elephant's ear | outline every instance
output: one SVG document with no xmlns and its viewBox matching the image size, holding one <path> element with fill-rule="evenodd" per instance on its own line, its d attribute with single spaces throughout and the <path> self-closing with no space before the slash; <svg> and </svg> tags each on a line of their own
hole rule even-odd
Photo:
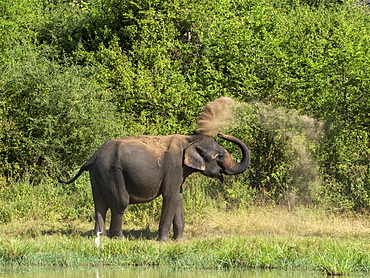
<svg viewBox="0 0 370 278">
<path fill-rule="evenodd" d="M 200 154 L 197 148 L 193 143 L 192 145 L 185 149 L 184 158 L 184 164 L 189 167 L 199 170 L 205 170 L 205 161 L 203 157 Z"/>
</svg>

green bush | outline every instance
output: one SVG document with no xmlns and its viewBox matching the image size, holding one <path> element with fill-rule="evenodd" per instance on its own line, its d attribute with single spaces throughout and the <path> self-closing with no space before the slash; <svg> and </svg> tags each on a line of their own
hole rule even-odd
<svg viewBox="0 0 370 278">
<path fill-rule="evenodd" d="M 268 1 L 264 0 L 208 1 L 131 1 L 127 0 L 73 1 L 17 1 L 3 0 L 0 6 L 0 62 L 0 184 L 5 184 L 10 177 L 21 178 L 24 172 L 30 172 L 33 179 L 41 179 L 45 173 L 70 172 L 83 162 L 105 141 L 114 137 L 138 134 L 151 134 L 192 133 L 195 127 L 195 119 L 204 104 L 221 96 L 231 96 L 245 105 L 236 127 L 228 132 L 245 140 L 252 151 L 251 168 L 228 186 L 202 186 L 202 193 L 217 196 L 236 207 L 254 200 L 291 203 L 296 196 L 304 203 L 317 203 L 336 210 L 369 210 L 369 125 L 369 64 L 370 24 L 369 7 L 350 1 Z M 320 138 L 312 138 L 310 131 L 321 122 Z M 235 151 L 235 146 L 225 144 Z"/>
<path fill-rule="evenodd" d="M 3 98 L 3 126 L 1 159 L 3 164 L 2 170 L 4 175 L 18 177 L 27 170 L 35 175 L 65 170 L 83 162 L 104 141 L 118 135 L 122 118 L 115 113 L 115 108 L 110 102 L 110 96 L 91 78 L 93 69 L 81 68 L 75 65 L 67 67 L 62 67 L 55 63 L 51 62 L 39 55 L 31 56 L 3 67 L 0 88 Z"/>
<path fill-rule="evenodd" d="M 74 185 L 65 185 L 57 184 L 53 179 L 46 177 L 42 178 L 36 183 L 32 181 L 33 177 L 26 173 L 23 178 L 16 181 L 11 179 L 8 186 L 0 187 L 0 206 L 1 210 L 0 217 L 0 222 L 10 222 L 15 219 L 28 220 L 49 220 L 53 221 L 60 220 L 72 220 L 79 219 L 92 220 L 94 217 L 94 210 L 90 184 L 89 186 L 88 175 L 84 178 L 80 178 Z"/>
</svg>

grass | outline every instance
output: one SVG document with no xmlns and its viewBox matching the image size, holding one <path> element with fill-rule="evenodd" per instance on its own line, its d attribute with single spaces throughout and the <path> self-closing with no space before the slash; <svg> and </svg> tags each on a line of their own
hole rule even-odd
<svg viewBox="0 0 370 278">
<path fill-rule="evenodd" d="M 95 266 L 160 266 L 191 269 L 223 269 L 253 267 L 258 268 L 293 269 L 321 271 L 330 275 L 337 275 L 370 271 L 370 245 L 368 238 L 370 223 L 366 217 L 334 216 L 318 210 L 303 208 L 291 211 L 277 207 L 252 207 L 244 211 L 213 211 L 202 217 L 188 216 L 188 224 L 186 228 L 187 241 L 163 243 L 155 241 L 157 223 L 152 222 L 146 227 L 125 225 L 125 239 L 115 239 L 103 238 L 101 247 L 95 247 L 91 230 L 93 223 L 86 221 L 65 221 L 16 220 L 0 225 L 0 266 L 8 267 Z"/>
</svg>

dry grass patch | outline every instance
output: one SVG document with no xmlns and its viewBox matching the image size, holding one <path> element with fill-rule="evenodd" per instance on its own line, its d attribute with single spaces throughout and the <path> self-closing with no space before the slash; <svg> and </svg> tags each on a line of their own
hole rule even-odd
<svg viewBox="0 0 370 278">
<path fill-rule="evenodd" d="M 185 230 L 185 237 L 190 240 L 195 239 L 227 237 L 238 236 L 274 236 L 319 237 L 342 238 L 362 238 L 366 239 L 370 233 L 370 221 L 368 216 L 360 215 L 337 215 L 328 213 L 322 210 L 307 208 L 299 208 L 289 211 L 282 207 L 259 207 L 255 206 L 242 211 L 240 210 L 231 211 L 211 210 L 202 215 L 193 216 L 188 212 Z M 76 220 L 72 221 L 58 220 L 51 221 L 43 219 L 33 220 L 22 220 L 14 220 L 8 223 L 0 223 L 0 237 L 36 237 L 44 235 L 60 235 L 93 236 L 93 223 L 85 220 Z M 130 238 L 156 239 L 158 227 L 158 222 L 150 219 L 144 223 L 127 223 L 123 225 L 124 234 Z M 109 228 L 109 222 L 106 227 Z"/>
<path fill-rule="evenodd" d="M 368 216 L 354 216 L 336 215 L 325 212 L 321 210 L 314 209 L 300 208 L 290 211 L 280 207 L 252 207 L 244 211 L 211 211 L 207 213 L 203 219 L 200 218 L 187 226 L 186 233 L 189 238 L 214 237 L 221 237 L 239 235 L 243 236 L 254 235 L 300 236 L 305 237 L 311 236 L 326 237 L 334 237 L 347 238 L 351 237 L 362 238 L 367 238 L 370 233 L 370 222 Z"/>
</svg>

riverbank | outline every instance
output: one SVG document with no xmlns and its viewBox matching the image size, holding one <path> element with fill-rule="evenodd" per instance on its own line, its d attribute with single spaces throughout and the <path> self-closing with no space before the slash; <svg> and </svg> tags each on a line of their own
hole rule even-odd
<svg viewBox="0 0 370 278">
<path fill-rule="evenodd" d="M 351 216 L 336 216 L 311 209 L 297 209 L 291 212 L 281 208 L 266 208 L 254 207 L 245 211 L 229 212 L 212 211 L 204 217 L 190 217 L 186 230 L 187 241 L 163 243 L 155 241 L 156 235 L 156 223 L 149 223 L 146 227 L 124 226 L 125 239 L 116 239 L 102 238 L 100 247 L 95 247 L 91 229 L 94 223 L 79 221 L 72 222 L 16 221 L 0 225 L 0 265 L 4 267 L 45 267 L 108 266 L 153 266 L 192 269 L 259 268 L 293 269 L 323 271 L 328 274 L 344 274 L 370 271 L 370 244 L 367 237 L 370 231 L 370 223 L 367 217 Z"/>
</svg>

